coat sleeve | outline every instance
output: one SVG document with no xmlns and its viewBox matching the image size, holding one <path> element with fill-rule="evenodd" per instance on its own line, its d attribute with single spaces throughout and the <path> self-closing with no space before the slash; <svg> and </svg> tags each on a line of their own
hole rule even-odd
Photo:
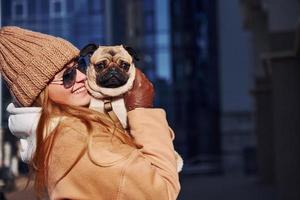
<svg viewBox="0 0 300 200">
<path fill-rule="evenodd" d="M 173 145 L 173 139 L 174 135 L 167 122 L 165 111 L 161 109 L 149 109 L 139 108 L 132 111 L 128 112 L 128 121 L 130 128 L 130 132 L 136 144 L 140 145 L 141 147 L 138 151 L 139 156 L 135 157 L 135 161 L 132 161 L 129 170 L 134 171 L 140 178 L 140 184 L 143 184 L 148 177 L 152 183 L 151 190 L 155 190 L 159 191 L 160 199 L 165 199 L 172 200 L 176 199 L 180 190 L 179 178 L 178 177 L 176 157 Z M 166 191 L 165 193 L 161 191 Z"/>
<path fill-rule="evenodd" d="M 41 108 L 39 107 L 17 107 L 12 103 L 10 103 L 7 108 L 7 111 L 9 115 L 8 122 L 8 126 L 11 133 L 18 138 L 19 138 L 20 146 L 19 150 L 20 156 L 23 162 L 29 163 L 31 160 L 35 151 L 36 147 L 36 141 L 35 143 L 36 137 L 36 129 L 39 121 Z"/>
</svg>

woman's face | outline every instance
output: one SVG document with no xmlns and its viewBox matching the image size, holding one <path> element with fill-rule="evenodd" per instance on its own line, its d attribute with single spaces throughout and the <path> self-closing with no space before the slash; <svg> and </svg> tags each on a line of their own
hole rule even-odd
<svg viewBox="0 0 300 200">
<path fill-rule="evenodd" d="M 62 81 L 63 77 L 63 74 L 66 69 L 71 67 L 74 64 L 72 63 L 66 67 L 55 76 L 52 82 L 51 81 L 48 87 L 49 98 L 53 101 L 57 103 L 76 106 L 86 106 L 89 104 L 91 97 L 88 93 L 86 88 L 85 85 L 86 75 L 81 72 L 77 69 L 76 70 L 76 76 L 74 85 L 69 88 L 65 88 Z"/>
</svg>

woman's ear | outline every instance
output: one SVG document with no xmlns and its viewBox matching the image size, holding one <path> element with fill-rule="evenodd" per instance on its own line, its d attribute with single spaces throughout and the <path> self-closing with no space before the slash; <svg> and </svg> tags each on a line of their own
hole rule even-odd
<svg viewBox="0 0 300 200">
<path fill-rule="evenodd" d="M 91 43 L 83 47 L 80 51 L 80 55 L 81 57 L 85 57 L 85 56 L 93 54 L 99 47 L 98 45 Z"/>
</svg>

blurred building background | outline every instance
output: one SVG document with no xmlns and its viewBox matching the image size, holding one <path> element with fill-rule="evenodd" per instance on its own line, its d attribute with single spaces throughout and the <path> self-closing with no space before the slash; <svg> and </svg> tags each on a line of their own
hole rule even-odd
<svg viewBox="0 0 300 200">
<path fill-rule="evenodd" d="M 168 1 L 134 0 L 125 1 L 115 0 L 90 0 L 86 1 L 58 0 L 49 0 L 41 2 L 40 0 L 15 0 L 2 2 L 3 20 L 2 25 L 15 25 L 54 35 L 68 39 L 80 49 L 89 43 L 94 43 L 105 45 L 125 44 L 133 47 L 141 57 L 141 61 L 136 64 L 141 68 L 155 84 L 157 96 L 156 102 L 157 106 L 165 108 L 169 114 L 170 123 L 177 133 L 176 145 L 178 150 L 186 159 L 187 163 L 191 162 L 192 166 L 198 166 L 195 170 L 206 173 L 206 171 L 221 172 L 220 119 L 219 76 L 217 42 L 217 5 L 215 1 Z M 4 90 L 3 94 L 4 100 L 3 109 L 10 101 L 8 92 Z M 8 118 L 4 114 L 3 125 Z"/>
<path fill-rule="evenodd" d="M 300 16 L 300 0 L 230 0 L 226 1 L 208 0 L 54 0 L 1 0 L 1 25 L 15 25 L 65 38 L 80 48 L 89 43 L 104 45 L 126 44 L 136 50 L 140 58 L 136 65 L 141 68 L 154 83 L 156 90 L 156 106 L 166 109 L 170 125 L 176 132 L 175 147 L 184 158 L 185 166 L 181 173 L 182 189 L 179 199 L 184 200 L 247 199 L 300 200 L 300 160 L 299 133 L 300 129 L 299 90 L 300 70 L 297 56 L 300 52 L 297 23 Z M 18 180 L 19 174 L 26 174 L 26 166 L 17 160 L 17 144 L 7 128 L 7 116 L 5 109 L 10 101 L 9 92 L 2 85 L 2 128 L 0 138 L 0 155 L 2 174 L 7 175 L 7 180 Z M 12 200 L 22 193 L 11 192 L 8 195 Z M 14 184 L 6 180 L 4 184 Z"/>
<path fill-rule="evenodd" d="M 275 184 L 279 199 L 295 200 L 300 198 L 299 185 L 300 187 L 300 175 L 299 171 L 300 163 L 299 155 L 300 151 L 299 145 L 300 111 L 298 103 L 300 95 L 299 84 L 300 79 L 299 62 L 299 45 L 300 37 L 299 27 L 300 1 L 294 0 L 276 0 L 272 1 L 264 0 L 257 1 L 245 0 L 240 1 L 243 14 L 243 21 L 244 29 L 251 33 L 252 53 L 254 76 L 254 84 L 252 92 L 255 103 L 255 120 L 256 124 L 255 129 L 257 145 L 257 160 L 260 178 L 265 183 Z"/>
</svg>

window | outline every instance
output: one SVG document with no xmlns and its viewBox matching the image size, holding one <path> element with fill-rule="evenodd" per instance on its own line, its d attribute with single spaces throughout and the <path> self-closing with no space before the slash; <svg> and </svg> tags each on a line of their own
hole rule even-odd
<svg viewBox="0 0 300 200">
<path fill-rule="evenodd" d="M 146 15 L 145 20 L 145 29 L 146 33 L 153 32 L 154 32 L 154 16 L 152 15 Z"/>
<path fill-rule="evenodd" d="M 21 4 L 16 4 L 15 7 L 15 14 L 18 16 L 23 16 L 24 12 L 24 6 Z"/>
<path fill-rule="evenodd" d="M 58 14 L 62 12 L 61 3 L 62 2 L 55 2 L 54 5 L 54 12 Z"/>
<path fill-rule="evenodd" d="M 154 35 L 152 34 L 148 34 L 144 36 L 144 38 L 145 44 L 147 48 L 153 48 L 153 47 L 155 43 Z"/>
<path fill-rule="evenodd" d="M 105 3 L 101 0 L 88 0 L 88 10 L 89 14 L 94 15 L 98 15 L 103 13 L 103 9 L 104 5 L 102 4 Z"/>
<path fill-rule="evenodd" d="M 145 0 L 143 1 L 144 5 L 144 9 L 147 13 L 148 10 L 149 12 L 153 11 L 154 3 L 154 1 L 152 0 Z"/>
<path fill-rule="evenodd" d="M 28 13 L 27 10 L 27 1 L 25 0 L 16 0 L 12 2 L 12 19 L 16 20 L 17 19 L 24 19 L 26 18 Z"/>
<path fill-rule="evenodd" d="M 64 17 L 66 14 L 66 1 L 64 0 L 50 0 L 50 7 L 49 5 L 50 13 L 50 17 L 55 18 Z"/>
</svg>

